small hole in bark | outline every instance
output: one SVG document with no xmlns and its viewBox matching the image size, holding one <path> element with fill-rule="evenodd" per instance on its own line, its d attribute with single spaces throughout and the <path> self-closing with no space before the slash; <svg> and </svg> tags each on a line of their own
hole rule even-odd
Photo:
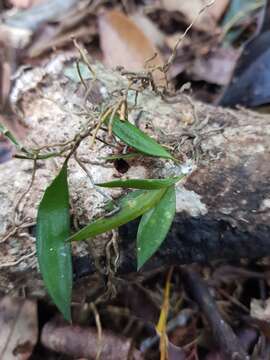
<svg viewBox="0 0 270 360">
<path fill-rule="evenodd" d="M 31 225 L 33 226 L 29 226 L 28 230 L 30 235 L 34 237 L 36 237 L 36 225 Z"/>
<path fill-rule="evenodd" d="M 129 164 L 124 160 L 122 159 L 118 159 L 114 161 L 114 166 L 118 172 L 120 172 L 122 174 L 126 173 L 129 169 L 130 168 Z"/>
</svg>

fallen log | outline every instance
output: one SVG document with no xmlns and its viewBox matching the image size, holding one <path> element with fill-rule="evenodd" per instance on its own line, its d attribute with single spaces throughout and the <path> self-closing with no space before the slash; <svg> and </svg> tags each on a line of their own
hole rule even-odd
<svg viewBox="0 0 270 360">
<path fill-rule="evenodd" d="M 136 106 L 132 106 L 135 96 L 129 95 L 130 110 L 129 119 L 164 145 L 169 147 L 180 164 L 153 158 L 139 157 L 130 160 L 107 162 L 102 158 L 122 150 L 119 144 L 112 148 L 99 142 L 91 150 L 89 137 L 82 141 L 76 155 L 92 175 L 94 182 L 102 182 L 117 178 L 149 178 L 166 176 L 181 172 L 187 173 L 185 179 L 177 185 L 177 214 L 170 233 L 160 249 L 141 271 L 174 264 L 180 265 L 195 262 L 207 262 L 218 259 L 235 260 L 243 257 L 256 258 L 270 254 L 269 226 L 270 208 L 270 141 L 270 117 L 245 110 L 234 111 L 202 104 L 182 93 L 175 98 L 163 98 L 150 88 L 139 93 Z M 29 131 L 22 144 L 27 148 L 50 147 L 50 151 L 58 151 L 59 145 L 73 139 L 88 122 L 98 117 L 102 106 L 116 102 L 119 98 L 120 91 L 128 86 L 127 74 L 106 69 L 100 64 L 93 65 L 95 78 L 90 74 L 83 85 L 79 82 L 70 66 L 74 55 L 54 57 L 48 64 L 25 73 L 16 82 L 11 97 L 12 106 L 21 116 L 22 122 Z M 15 158 L 0 167 L 0 292 L 18 292 L 23 287 L 28 295 L 41 296 L 45 294 L 38 270 L 35 255 L 35 222 L 37 207 L 45 188 L 58 172 L 63 162 L 62 156 L 37 161 L 33 179 L 33 160 Z M 104 196 L 96 191 L 88 177 L 75 160 L 71 159 L 69 166 L 69 178 L 71 201 L 71 213 L 75 229 L 87 224 L 93 218 L 102 214 L 105 201 Z M 73 244 L 75 276 L 79 277 L 100 271 L 105 263 L 105 247 L 112 234 L 107 234 L 85 242 Z M 118 234 L 119 258 L 117 273 L 123 275 L 136 271 L 136 258 L 135 247 L 136 221 L 121 227 Z M 105 189 L 106 195 L 115 198 L 121 195 L 121 190 Z M 89 88 L 85 98 L 84 84 Z"/>
</svg>

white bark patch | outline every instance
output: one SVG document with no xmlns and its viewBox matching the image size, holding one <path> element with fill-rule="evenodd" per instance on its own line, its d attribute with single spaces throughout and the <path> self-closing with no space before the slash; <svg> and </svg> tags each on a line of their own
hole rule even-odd
<svg viewBox="0 0 270 360">
<path fill-rule="evenodd" d="M 124 178 L 128 179 L 132 179 L 136 178 L 141 179 L 146 178 L 148 177 L 147 170 L 144 166 L 138 165 L 140 166 L 132 166 L 125 175 L 125 177 L 122 176 L 122 180 Z"/>
<path fill-rule="evenodd" d="M 264 199 L 260 207 L 260 210 L 263 211 L 270 209 L 270 199 L 268 198 L 266 199 Z"/>
<path fill-rule="evenodd" d="M 205 215 L 208 211 L 206 206 L 201 200 L 201 196 L 194 192 L 186 189 L 183 186 L 179 187 L 181 186 L 177 187 L 176 188 L 176 212 L 183 212 L 183 211 L 187 212 L 190 216 L 195 217 L 197 217 L 201 215 Z"/>
</svg>

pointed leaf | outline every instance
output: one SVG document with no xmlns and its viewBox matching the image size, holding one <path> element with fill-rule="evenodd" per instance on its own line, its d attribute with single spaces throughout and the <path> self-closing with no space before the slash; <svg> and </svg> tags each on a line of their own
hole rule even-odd
<svg viewBox="0 0 270 360">
<path fill-rule="evenodd" d="M 130 159 L 141 156 L 141 154 L 139 153 L 129 153 L 125 154 L 115 154 L 105 157 L 101 157 L 101 159 L 107 161 L 111 160 L 124 159 Z"/>
<path fill-rule="evenodd" d="M 114 188 L 117 187 L 127 188 L 144 189 L 158 189 L 168 187 L 174 184 L 184 177 L 184 174 L 179 176 L 163 179 L 132 179 L 116 180 L 104 183 L 95 184 L 102 187 Z"/>
<path fill-rule="evenodd" d="M 224 26 L 228 24 L 229 23 L 235 24 L 236 20 L 239 22 L 243 18 L 248 16 L 249 14 L 253 9 L 254 5 L 260 6 L 262 7 L 263 6 L 263 2 L 259 0 L 231 0 L 225 15 L 223 18 L 222 23 L 221 25 Z"/>
<path fill-rule="evenodd" d="M 116 200 L 112 201 L 110 201 L 105 205 L 104 209 L 106 212 L 110 212 L 115 208 L 115 204 L 116 205 L 122 208 L 131 200 L 136 199 L 140 194 L 144 194 L 146 191 L 142 189 L 134 191 L 128 193 L 121 196 Z"/>
<path fill-rule="evenodd" d="M 176 208 L 176 199 L 175 188 L 176 187 L 172 186 L 167 189 L 165 193 L 157 205 L 153 208 L 143 215 L 138 228 L 137 237 L 137 253 L 138 269 L 140 269 L 145 263 L 158 249 L 166 237 L 172 223 L 175 214 Z"/>
<path fill-rule="evenodd" d="M 167 189 L 160 189 L 158 190 L 153 190 L 143 191 L 139 190 L 132 193 L 131 192 L 132 196 L 127 195 L 128 199 L 122 198 L 120 205 L 120 211 L 113 215 L 109 217 L 105 217 L 94 221 L 70 237 L 69 240 L 72 241 L 86 240 L 87 239 L 103 233 L 118 227 L 131 221 L 140 216 L 150 209 L 156 205 L 156 204 L 161 198 L 166 190 Z"/>
<path fill-rule="evenodd" d="M 8 139 L 17 147 L 19 147 L 20 146 L 17 140 L 13 134 L 12 133 L 12 132 L 7 129 L 4 125 L 0 123 L 0 133 L 2 134 Z"/>
<path fill-rule="evenodd" d="M 170 159 L 174 159 L 172 155 L 163 147 L 159 144 L 152 138 L 150 137 L 135 126 L 126 120 L 127 121 L 122 121 L 118 116 L 114 116 L 113 125 L 112 130 L 115 136 L 122 140 L 126 144 L 144 154 L 152 156 Z"/>
<path fill-rule="evenodd" d="M 65 163 L 61 171 L 46 190 L 38 209 L 37 226 L 37 253 L 40 269 L 44 282 L 49 293 L 54 302 L 61 312 L 66 320 L 71 320 L 71 314 L 70 309 L 72 285 L 72 274 L 71 251 L 70 243 L 66 242 L 70 229 L 69 200 L 69 196 L 67 178 L 67 165 Z"/>
</svg>

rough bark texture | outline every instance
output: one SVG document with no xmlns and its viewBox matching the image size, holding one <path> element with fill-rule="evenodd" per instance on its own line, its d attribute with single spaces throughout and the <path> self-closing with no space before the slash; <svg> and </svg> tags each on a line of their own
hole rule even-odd
<svg viewBox="0 0 270 360">
<path fill-rule="evenodd" d="M 184 171 L 188 173 L 184 181 L 177 185 L 177 214 L 171 233 L 159 252 L 147 265 L 148 269 L 172 263 L 180 264 L 221 258 L 258 257 L 270 254 L 269 226 L 270 208 L 270 141 L 270 118 L 246 110 L 234 111 L 218 108 L 195 102 L 183 94 L 173 103 L 167 103 L 149 89 L 138 96 L 138 105 L 130 112 L 130 120 L 139 123 L 140 128 L 172 148 L 175 157 L 182 161 L 178 167 L 170 161 L 141 157 L 128 161 L 128 171 L 122 175 L 113 163 L 104 163 L 100 158 L 112 153 L 112 149 L 97 143 L 92 151 L 89 139 L 85 139 L 79 148 L 78 155 L 88 168 L 96 183 L 121 176 L 126 178 L 166 176 Z M 46 187 L 59 170 L 64 158 L 54 158 L 38 162 L 38 168 L 33 186 L 23 201 L 14 218 L 14 208 L 18 199 L 30 183 L 33 164 L 28 160 L 14 159 L 0 166 L 0 240 L 12 228 L 16 217 L 27 219 L 26 227 L 17 231 L 0 244 L 0 290 L 4 292 L 17 292 L 23 285 L 28 295 L 43 296 L 44 292 L 34 256 L 25 257 L 34 251 L 34 226 L 27 225 L 35 221 L 37 206 Z M 25 145 L 32 148 L 62 142 L 72 138 L 89 119 L 85 114 L 77 115 L 84 105 L 84 87 L 77 82 L 72 81 L 63 74 L 69 64 L 66 57 L 56 57 L 45 66 L 27 72 L 16 82 L 11 98 L 14 106 L 22 115 L 23 122 L 28 129 Z M 69 168 L 69 178 L 73 218 L 77 220 L 78 226 L 83 226 L 95 216 L 102 214 L 103 197 L 93 189 L 87 177 L 72 159 Z M 97 113 L 101 104 L 117 101 L 116 90 L 127 87 L 127 80 L 118 73 L 106 69 L 97 63 L 94 67 L 97 80 L 86 80 L 87 84 L 91 89 L 86 105 L 91 115 Z M 104 246 L 108 239 L 107 235 L 88 242 L 74 245 L 75 269 L 80 277 L 81 273 L 96 272 L 93 259 L 104 256 Z M 119 273 L 126 274 L 136 269 L 134 241 L 136 231 L 133 223 L 120 229 L 120 252 Z M 121 194 L 121 190 L 106 190 L 107 194 L 115 197 Z M 134 99 L 132 94 L 129 99 L 132 105 Z M 77 260 L 82 256 L 90 256 L 83 259 Z"/>
</svg>

